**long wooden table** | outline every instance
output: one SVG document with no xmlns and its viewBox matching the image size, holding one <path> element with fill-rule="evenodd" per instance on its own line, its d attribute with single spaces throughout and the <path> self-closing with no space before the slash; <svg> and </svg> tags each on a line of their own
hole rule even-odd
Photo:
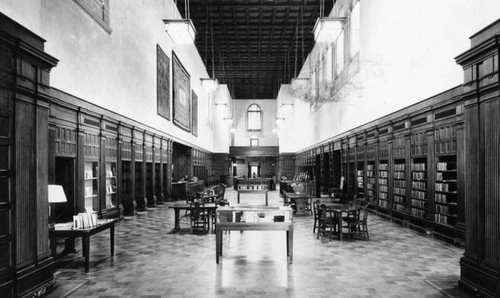
<svg viewBox="0 0 500 298">
<path fill-rule="evenodd" d="M 245 194 L 258 193 L 265 194 L 265 205 L 268 206 L 268 190 L 266 189 L 239 189 L 238 191 L 237 198 L 238 205 L 240 202 L 240 194 Z"/>
<path fill-rule="evenodd" d="M 49 229 L 49 236 L 51 239 L 51 246 L 52 254 L 55 255 L 57 242 L 57 237 L 73 237 L 71 238 L 82 237 L 82 252 L 85 259 L 85 272 L 88 273 L 89 271 L 90 239 L 91 236 L 108 229 L 110 230 L 110 246 L 111 256 L 114 257 L 114 245 L 115 225 L 116 219 L 107 219 L 109 220 L 99 221 L 97 226 L 89 228 L 81 229 L 66 228 L 60 229 Z"/>
<path fill-rule="evenodd" d="M 243 208 L 227 207 L 220 207 L 216 210 L 219 221 L 216 224 L 215 228 L 216 238 L 216 263 L 218 264 L 219 260 L 222 256 L 223 244 L 223 231 L 243 231 L 247 230 L 260 231 L 286 231 L 286 251 L 289 264 L 293 262 L 293 210 L 289 207 L 267 207 L 269 209 L 264 209 L 265 207 L 247 207 Z M 223 213 L 238 212 L 261 212 L 265 213 L 267 212 L 273 214 L 277 212 L 282 212 L 284 218 L 283 222 L 274 221 L 256 222 L 234 222 L 236 221 L 221 222 L 220 220 Z M 235 217 L 233 220 L 240 220 Z"/>
</svg>

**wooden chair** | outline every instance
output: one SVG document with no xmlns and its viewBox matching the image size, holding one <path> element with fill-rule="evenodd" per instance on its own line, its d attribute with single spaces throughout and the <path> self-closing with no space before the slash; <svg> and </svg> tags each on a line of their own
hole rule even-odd
<svg viewBox="0 0 500 298">
<path fill-rule="evenodd" d="M 323 237 L 325 233 L 329 233 L 329 239 L 331 240 L 334 233 L 341 234 L 337 230 L 338 225 L 340 220 L 337 215 L 337 213 L 333 212 L 329 206 L 328 208 L 325 204 L 321 204 L 319 208 L 319 212 L 318 229 L 317 239 L 319 239 L 320 233 Z"/>
<path fill-rule="evenodd" d="M 200 231 L 203 233 L 207 233 L 209 229 L 209 217 L 204 207 L 204 203 L 198 202 L 200 201 L 196 201 L 190 204 L 190 210 L 191 234 L 196 233 L 194 232 Z"/>
<path fill-rule="evenodd" d="M 320 207 L 321 204 L 320 200 L 317 200 L 313 202 L 313 221 L 314 219 L 313 226 L 313 233 L 315 233 L 316 229 L 318 226 L 319 225 L 320 213 L 321 212 Z"/>
<path fill-rule="evenodd" d="M 345 219 L 346 224 L 347 222 L 348 233 L 348 237 L 349 241 L 351 239 L 351 235 L 354 234 L 362 236 L 367 240 L 369 240 L 369 236 L 367 222 L 369 210 L 369 208 L 372 203 L 370 202 L 364 207 L 362 219 L 361 217 L 360 219 L 358 214 L 358 218 L 349 218 Z"/>
<path fill-rule="evenodd" d="M 337 203 L 341 203 L 342 199 L 341 194 L 341 190 L 338 188 L 329 188 L 328 191 L 328 195 L 330 199 L 331 197 L 332 202 Z"/>
</svg>

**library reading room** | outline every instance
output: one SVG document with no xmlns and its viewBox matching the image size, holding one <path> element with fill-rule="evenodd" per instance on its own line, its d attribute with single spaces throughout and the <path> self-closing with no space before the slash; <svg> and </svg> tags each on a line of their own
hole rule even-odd
<svg viewBox="0 0 500 298">
<path fill-rule="evenodd" d="M 500 297 L 500 3 L 496 0 L 142 0 L 0 0 L 0 297 L 147 297 L 490 297 Z"/>
</svg>

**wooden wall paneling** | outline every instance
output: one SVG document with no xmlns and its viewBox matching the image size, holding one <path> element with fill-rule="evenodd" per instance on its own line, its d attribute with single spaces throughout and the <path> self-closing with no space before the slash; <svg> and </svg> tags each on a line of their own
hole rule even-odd
<svg viewBox="0 0 500 298">
<path fill-rule="evenodd" d="M 7 17 L 0 14 L 0 86 L 0 250 L 2 254 L 0 261 L 0 296 L 11 297 L 41 295 L 54 283 L 54 261 L 49 251 L 48 238 L 48 197 L 47 190 L 49 163 L 48 92 L 48 79 L 51 68 L 57 64 L 58 60 L 44 52 L 44 40 Z"/>
<path fill-rule="evenodd" d="M 481 125 L 484 131 L 484 138 L 482 144 L 484 151 L 484 247 L 484 262 L 493 268 L 500 266 L 500 182 L 500 152 L 499 148 L 500 140 L 500 98 L 496 97 L 482 102 L 481 117 Z"/>
<path fill-rule="evenodd" d="M 135 195 L 136 211 L 141 212 L 146 211 L 146 205 L 145 174 L 145 158 L 144 131 L 134 127 L 133 133 L 133 137 L 135 152 L 134 151 L 135 169 Z"/>
<path fill-rule="evenodd" d="M 121 192 L 120 196 L 123 209 L 124 210 L 119 213 L 125 216 L 131 216 L 135 214 L 134 204 L 135 188 L 135 165 L 134 160 L 135 150 L 133 140 L 133 132 L 132 128 L 120 121 L 119 130 L 119 160 L 118 158 L 121 173 L 119 181 Z"/>
<path fill-rule="evenodd" d="M 154 166 L 153 167 L 155 180 L 154 178 L 154 196 L 156 200 L 156 204 L 160 205 L 164 203 L 163 188 L 163 173 L 162 169 L 163 167 L 162 162 L 163 164 L 162 157 L 162 150 L 161 137 L 155 134 L 153 137 L 153 162 Z"/>
<path fill-rule="evenodd" d="M 465 197 L 466 181 L 466 171 L 465 140 L 465 129 L 463 121 L 457 124 L 457 205 L 458 211 L 456 229 L 457 227 L 456 243 L 460 243 L 463 247 L 465 240 L 465 202 L 464 195 Z"/>
<path fill-rule="evenodd" d="M 144 139 L 144 158 L 145 164 L 144 162 L 145 172 L 145 182 L 144 184 L 146 196 L 146 203 L 148 208 L 156 208 L 155 182 L 154 159 L 154 147 L 153 140 L 154 136 L 148 132 L 145 132 Z"/>
<path fill-rule="evenodd" d="M 463 87 L 463 95 L 465 110 L 464 118 L 465 132 L 465 209 L 465 252 L 460 261 L 461 273 L 459 284 L 475 291 L 483 296 L 500 297 L 500 223 L 498 219 L 500 186 L 498 182 L 499 172 L 499 154 L 498 147 L 499 141 L 500 107 L 498 102 L 500 97 L 500 80 L 498 74 L 499 67 L 498 56 L 500 49 L 500 19 L 471 36 L 471 49 L 460 55 L 456 59 L 457 63 L 463 66 L 465 77 Z"/>
</svg>

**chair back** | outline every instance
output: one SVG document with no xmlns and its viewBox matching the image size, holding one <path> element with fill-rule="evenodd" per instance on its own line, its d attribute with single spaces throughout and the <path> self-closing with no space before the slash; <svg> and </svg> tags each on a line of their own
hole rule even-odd
<svg viewBox="0 0 500 298">
<path fill-rule="evenodd" d="M 320 207 L 321 203 L 320 200 L 317 200 L 313 202 L 313 214 L 314 218 L 319 218 L 320 214 Z"/>
<path fill-rule="evenodd" d="M 194 202 L 190 204 L 190 216 L 192 220 L 197 220 L 201 217 L 200 216 L 204 209 L 204 203 L 202 203 L 198 201 L 194 201 Z"/>
<path fill-rule="evenodd" d="M 370 202 L 364 207 L 364 211 L 362 220 L 365 224 L 367 221 L 369 210 L 370 208 L 369 207 L 374 203 Z"/>
</svg>

